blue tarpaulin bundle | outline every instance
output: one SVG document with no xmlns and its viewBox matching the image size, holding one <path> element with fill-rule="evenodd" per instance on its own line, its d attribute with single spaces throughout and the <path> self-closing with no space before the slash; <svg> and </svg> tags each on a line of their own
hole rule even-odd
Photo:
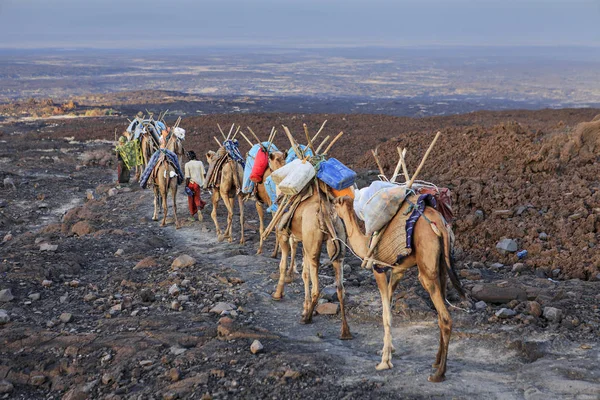
<svg viewBox="0 0 600 400">
<path fill-rule="evenodd" d="M 266 149 L 269 148 L 269 154 L 273 152 L 279 151 L 275 145 L 271 143 L 267 142 L 263 142 L 260 144 L 255 144 L 248 153 L 244 169 L 243 181 L 242 190 L 243 193 L 253 193 L 255 183 L 251 181 L 250 178 L 254 164 L 254 160 L 261 146 Z"/>
</svg>

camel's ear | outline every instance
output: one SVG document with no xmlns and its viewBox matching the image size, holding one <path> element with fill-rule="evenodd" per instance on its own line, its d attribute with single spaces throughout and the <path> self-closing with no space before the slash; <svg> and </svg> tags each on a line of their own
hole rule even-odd
<svg viewBox="0 0 600 400">
<path fill-rule="evenodd" d="M 288 156 L 288 152 L 286 149 L 283 153 L 283 157 L 285 161 L 286 160 Z"/>
<path fill-rule="evenodd" d="M 273 153 L 269 153 L 269 158 L 272 162 L 275 158 L 275 154 Z"/>
</svg>

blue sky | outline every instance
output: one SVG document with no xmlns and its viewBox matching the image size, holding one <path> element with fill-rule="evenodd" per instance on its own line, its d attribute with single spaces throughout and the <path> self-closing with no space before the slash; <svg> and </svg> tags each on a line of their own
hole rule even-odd
<svg viewBox="0 0 600 400">
<path fill-rule="evenodd" d="M 151 48 L 172 47 L 238 45 L 297 46 L 419 46 L 474 45 L 509 46 L 521 45 L 600 46 L 600 0 L 328 0 L 169 0 L 0 0 L 0 48 L 72 47 L 127 48 L 138 47 Z"/>
</svg>

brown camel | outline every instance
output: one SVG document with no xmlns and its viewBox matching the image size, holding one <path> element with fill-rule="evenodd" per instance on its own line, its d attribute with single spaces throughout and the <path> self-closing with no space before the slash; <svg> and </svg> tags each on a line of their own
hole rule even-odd
<svg viewBox="0 0 600 400">
<path fill-rule="evenodd" d="M 153 220 L 158 220 L 158 211 L 161 203 L 163 210 L 163 218 L 160 226 L 165 226 L 166 222 L 168 207 L 167 201 L 169 189 L 173 200 L 173 210 L 176 228 L 176 230 L 180 228 L 177 215 L 176 197 L 178 181 L 176 170 L 170 163 L 165 155 L 161 155 L 152 172 L 151 179 L 153 180 L 154 198 L 154 209 Z"/>
<path fill-rule="evenodd" d="M 290 251 L 289 239 L 303 243 L 303 268 L 302 275 L 305 291 L 305 296 L 301 323 L 311 323 L 313 312 L 320 295 L 318 276 L 322 243 L 326 242 L 327 252 L 330 258 L 336 258 L 332 263 L 335 272 L 337 293 L 340 304 L 342 323 L 340 339 L 352 339 L 352 337 L 346 320 L 344 299 L 345 295 L 343 283 L 343 249 L 334 243 L 337 238 L 330 235 L 324 225 L 327 218 L 331 217 L 333 228 L 339 238 L 345 241 L 345 233 L 340 219 L 336 217 L 327 194 L 322 192 L 318 185 L 314 185 L 313 195 L 300 203 L 295 211 L 290 224 L 290 230 L 278 230 L 277 234 L 282 253 L 280 264 L 280 275 L 276 290 L 272 298 L 279 301 L 284 295 L 287 257 Z"/>
<path fill-rule="evenodd" d="M 227 159 L 222 166 L 220 180 L 213 189 L 211 199 L 213 208 L 212 209 L 211 216 L 215 224 L 218 240 L 222 241 L 227 238 L 230 243 L 233 241 L 232 232 L 234 209 L 234 200 L 237 195 L 240 211 L 240 227 L 241 233 L 240 244 L 245 244 L 244 227 L 244 216 L 243 199 L 240 194 L 243 178 L 243 169 L 240 164 L 233 160 L 226 154 Z M 217 206 L 220 198 L 223 200 L 228 212 L 227 227 L 224 233 L 220 230 L 217 218 Z M 216 154 L 214 151 L 209 151 L 206 156 L 209 166 L 215 158 Z"/>
<path fill-rule="evenodd" d="M 438 322 L 440 329 L 439 349 L 433 367 L 438 369 L 428 379 L 433 382 L 439 382 L 445 379 L 447 355 L 452 326 L 452 321 L 445 304 L 447 274 L 460 295 L 464 297 L 464 292 L 452 266 L 450 251 L 450 236 L 440 213 L 427 206 L 424 212 L 425 218 L 418 218 L 413 231 L 413 252 L 404 258 L 398 258 L 406 246 L 394 233 L 405 229 L 401 210 L 396 214 L 385 230 L 373 255 L 375 260 L 392 266 L 389 282 L 386 273 L 373 271 L 380 292 L 383 308 L 384 342 L 381 363 L 377 365 L 376 370 L 392 369 L 391 355 L 394 349 L 391 334 L 391 300 L 393 292 L 407 269 L 417 264 L 419 281 L 429 294 L 438 313 Z M 355 216 L 352 199 L 347 196 L 334 200 L 335 210 L 344 223 L 348 235 L 349 245 L 359 257 L 364 258 L 368 253 L 369 238 L 363 234 Z M 438 237 L 426 219 L 435 223 L 442 237 Z M 416 203 L 417 197 L 413 195 L 408 198 L 412 203 Z M 376 249 L 392 249 L 384 254 Z"/>
</svg>

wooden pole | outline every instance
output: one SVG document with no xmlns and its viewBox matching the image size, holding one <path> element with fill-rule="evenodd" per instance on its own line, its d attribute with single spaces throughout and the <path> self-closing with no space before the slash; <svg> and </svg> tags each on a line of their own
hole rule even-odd
<svg viewBox="0 0 600 400">
<path fill-rule="evenodd" d="M 374 157 L 376 163 L 379 169 L 381 175 L 385 177 L 385 174 L 383 169 L 379 161 L 377 154 L 377 149 L 371 151 Z"/>
<path fill-rule="evenodd" d="M 222 145 L 216 137 L 217 136 L 213 136 L 214 140 L 216 141 L 220 148 L 221 146 L 222 148 Z"/>
<path fill-rule="evenodd" d="M 218 128 L 223 137 L 224 140 L 226 140 L 226 136 L 223 131 L 219 124 L 217 123 Z"/>
<path fill-rule="evenodd" d="M 320 151 L 324 144 L 329 140 L 330 136 L 328 136 L 330 135 L 326 136 L 324 140 L 322 142 L 318 147 L 315 152 L 315 154 L 319 154 Z"/>
<path fill-rule="evenodd" d="M 247 127 L 247 128 L 254 137 L 256 140 L 259 145 L 261 142 L 259 138 L 257 136 L 252 130 L 250 127 Z"/>
<path fill-rule="evenodd" d="M 310 140 L 314 143 L 317 138 L 323 129 L 325 125 L 327 122 L 327 120 L 325 120 L 322 124 L 320 128 L 313 138 Z"/>
<path fill-rule="evenodd" d="M 411 179 L 409 174 L 408 171 L 405 159 L 405 155 L 407 150 L 405 148 L 400 152 L 398 147 L 399 155 L 400 155 L 402 164 L 403 172 L 405 176 L 405 182 L 407 182 Z"/>
<path fill-rule="evenodd" d="M 329 145 L 325 150 L 323 154 L 324 155 L 326 155 L 333 145 L 340 139 L 344 132 L 342 130 L 332 141 Z"/>
<path fill-rule="evenodd" d="M 240 130 L 240 133 L 249 144 L 251 148 L 252 147 L 254 146 L 253 144 L 243 132 L 243 131 Z"/>
<path fill-rule="evenodd" d="M 313 154 L 315 153 L 315 149 L 314 148 L 313 143 L 309 134 L 308 128 L 305 122 L 303 125 L 303 126 L 305 133 L 306 138 L 307 140 L 307 144 L 310 149 L 313 153 Z"/>
<path fill-rule="evenodd" d="M 296 141 L 295 140 L 292 135 L 287 126 L 283 125 L 282 125 L 287 136 L 298 158 L 303 158 L 303 154 L 301 153 Z"/>
<path fill-rule="evenodd" d="M 228 134 L 226 140 L 229 140 L 231 134 L 232 134 L 235 124 L 236 123 L 232 123 L 232 125 Z"/>
<path fill-rule="evenodd" d="M 414 182 L 420 171 L 424 165 L 430 153 L 437 141 L 442 132 L 438 131 L 434 139 L 430 145 L 417 169 L 410 180 L 407 185 L 407 188 L 411 188 Z"/>
<path fill-rule="evenodd" d="M 229 139 L 233 141 L 237 135 L 241 128 L 242 127 L 238 125 L 238 126 L 234 134 L 231 138 L 232 139 Z"/>
</svg>

